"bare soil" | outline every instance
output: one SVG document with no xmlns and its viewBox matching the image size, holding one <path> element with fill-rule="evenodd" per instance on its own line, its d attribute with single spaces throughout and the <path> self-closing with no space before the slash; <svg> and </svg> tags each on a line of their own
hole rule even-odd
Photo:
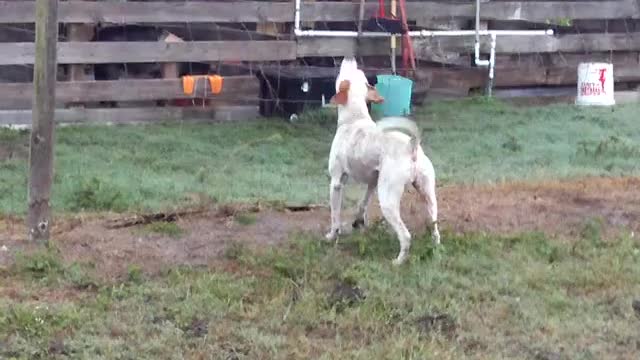
<svg viewBox="0 0 640 360">
<path fill-rule="evenodd" d="M 65 260 L 92 263 L 100 277 L 113 278 L 126 274 L 129 265 L 135 264 L 151 274 L 176 265 L 209 266 L 219 264 L 230 245 L 239 243 L 248 247 L 277 245 L 283 243 L 292 233 L 305 232 L 321 235 L 326 231 L 329 221 L 329 209 L 323 208 L 292 212 L 269 209 L 257 209 L 245 206 L 235 207 L 230 211 L 227 205 L 198 214 L 179 218 L 176 223 L 184 233 L 174 236 L 149 232 L 140 227 L 107 229 L 107 220 L 123 216 L 110 214 L 78 215 L 58 220 L 54 232 L 54 240 Z M 494 186 L 446 186 L 438 189 L 440 226 L 455 232 L 487 232 L 501 234 L 513 234 L 539 230 L 558 239 L 576 239 L 587 222 L 596 219 L 601 219 L 605 236 L 613 236 L 620 230 L 640 232 L 640 178 L 589 178 L 580 180 L 537 183 L 511 183 Z M 23 219 L 11 217 L 0 217 L 0 269 L 10 266 L 16 252 L 34 249 L 25 239 Z M 408 191 L 403 202 L 403 216 L 413 233 L 425 231 L 426 212 L 413 191 Z M 371 220 L 381 217 L 376 199 L 371 204 Z M 353 209 L 345 209 L 344 224 L 352 222 Z M 239 221 L 238 213 L 245 217 L 245 221 Z"/>
</svg>

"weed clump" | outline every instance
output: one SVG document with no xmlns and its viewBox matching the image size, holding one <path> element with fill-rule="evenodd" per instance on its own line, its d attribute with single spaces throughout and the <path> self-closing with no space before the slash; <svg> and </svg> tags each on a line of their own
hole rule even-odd
<svg viewBox="0 0 640 360">
<path fill-rule="evenodd" d="M 69 206 L 72 211 L 112 211 L 121 212 L 127 209 L 127 204 L 124 195 L 120 190 L 96 177 L 93 177 L 81 183 L 71 194 L 68 202 Z"/>
</svg>

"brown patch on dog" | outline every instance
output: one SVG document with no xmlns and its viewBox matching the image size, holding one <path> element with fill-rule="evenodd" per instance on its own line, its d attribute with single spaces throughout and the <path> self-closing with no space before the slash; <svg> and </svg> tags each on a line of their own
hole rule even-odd
<svg viewBox="0 0 640 360">
<path fill-rule="evenodd" d="M 350 81 L 348 80 L 344 80 L 339 84 L 338 91 L 332 98 L 331 97 L 330 103 L 335 104 L 344 105 L 347 103 L 348 99 L 348 92 L 350 88 Z"/>
</svg>

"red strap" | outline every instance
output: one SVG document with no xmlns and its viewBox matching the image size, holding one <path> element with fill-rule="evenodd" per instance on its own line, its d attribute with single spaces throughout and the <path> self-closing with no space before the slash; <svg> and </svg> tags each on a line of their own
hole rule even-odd
<svg viewBox="0 0 640 360">
<path fill-rule="evenodd" d="M 379 0 L 379 17 L 384 18 L 386 14 L 385 13 L 385 9 L 384 0 Z"/>
<path fill-rule="evenodd" d="M 403 29 L 405 32 L 402 37 L 402 51 L 403 67 L 407 73 L 409 69 L 414 71 L 416 68 L 415 54 L 411 38 L 408 33 L 409 27 L 407 22 L 406 5 L 406 0 L 399 0 L 400 4 L 400 10 Z"/>
</svg>

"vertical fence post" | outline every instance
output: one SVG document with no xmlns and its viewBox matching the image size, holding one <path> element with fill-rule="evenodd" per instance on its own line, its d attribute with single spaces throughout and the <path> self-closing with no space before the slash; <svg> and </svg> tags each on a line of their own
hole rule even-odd
<svg viewBox="0 0 640 360">
<path fill-rule="evenodd" d="M 92 40 L 96 34 L 96 26 L 92 23 L 69 23 L 65 25 L 66 35 L 66 40 L 72 42 L 76 41 L 81 42 L 88 42 Z M 93 65 L 90 66 L 86 64 L 67 64 L 68 76 L 67 80 L 72 81 L 80 81 L 95 80 Z M 86 104 L 81 102 L 70 102 L 65 104 L 65 108 L 75 108 L 79 107 L 81 108 L 86 106 Z M 90 73 L 88 75 L 86 71 L 90 69 Z M 83 2 L 88 0 L 79 0 Z"/>
<path fill-rule="evenodd" d="M 27 222 L 29 239 L 39 243 L 47 243 L 49 239 L 51 223 L 50 202 L 51 188 L 53 176 L 55 91 L 57 70 L 58 10 L 58 0 L 36 0 L 36 48 L 34 72 L 34 91 L 33 116 L 30 143 L 28 196 L 28 211 Z"/>
</svg>

